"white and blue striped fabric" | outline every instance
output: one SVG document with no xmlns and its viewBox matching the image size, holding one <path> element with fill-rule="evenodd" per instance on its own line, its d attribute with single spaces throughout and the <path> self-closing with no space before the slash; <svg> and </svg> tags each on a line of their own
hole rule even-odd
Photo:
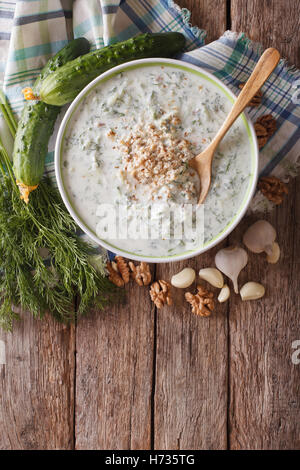
<svg viewBox="0 0 300 470">
<path fill-rule="evenodd" d="M 180 8 L 171 0 L 8 0 L 0 2 L 0 73 L 4 89 L 15 112 L 19 114 L 24 103 L 21 91 L 24 87 L 32 84 L 49 57 L 58 51 L 70 38 L 84 36 L 90 40 L 93 49 L 100 48 L 108 44 L 129 38 L 143 32 L 180 31 L 188 38 L 185 52 L 178 58 L 205 68 L 219 78 L 237 94 L 239 90 L 239 84 L 246 81 L 258 60 L 262 50 L 260 46 L 252 43 L 242 34 L 227 32 L 218 40 L 205 45 L 205 31 L 189 25 L 189 11 Z M 263 175 L 273 174 L 286 181 L 291 177 L 296 175 L 300 159 L 300 71 L 288 65 L 282 60 L 262 89 L 263 97 L 261 105 L 249 111 L 250 116 L 254 122 L 261 115 L 272 114 L 277 121 L 278 129 L 261 151 L 260 162 L 260 170 Z M 252 209 L 256 211 L 270 209 L 272 205 L 258 192 L 252 203 Z M 55 136 L 50 141 L 47 159 L 47 172 L 51 174 L 53 170 L 53 152 Z M 8 134 L 2 121 L 0 129 L 2 134 Z"/>
</svg>

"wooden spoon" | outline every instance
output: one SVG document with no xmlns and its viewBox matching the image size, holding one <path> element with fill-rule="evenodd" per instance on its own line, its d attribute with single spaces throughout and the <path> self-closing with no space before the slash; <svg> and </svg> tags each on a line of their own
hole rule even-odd
<svg viewBox="0 0 300 470">
<path fill-rule="evenodd" d="M 200 193 L 198 203 L 199 204 L 203 203 L 208 193 L 210 187 L 211 181 L 212 161 L 217 147 L 229 129 L 264 83 L 275 68 L 279 62 L 280 56 L 279 52 L 273 48 L 269 48 L 264 52 L 242 90 L 238 96 L 229 114 L 224 123 L 210 144 L 205 150 L 189 161 L 189 165 L 198 173 L 200 180 Z"/>
</svg>

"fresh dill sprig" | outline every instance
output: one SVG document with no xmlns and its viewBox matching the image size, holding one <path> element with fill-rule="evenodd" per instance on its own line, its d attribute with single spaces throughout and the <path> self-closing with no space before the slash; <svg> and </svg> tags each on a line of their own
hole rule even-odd
<svg viewBox="0 0 300 470">
<path fill-rule="evenodd" d="M 2 90 L 0 88 L 0 109 L 7 124 L 13 137 L 14 137 L 17 129 L 17 123 L 15 119 L 12 111 Z"/>
<path fill-rule="evenodd" d="M 13 322 L 18 316 L 13 306 L 19 306 L 24 310 L 28 310 L 35 316 L 43 316 L 47 310 L 61 322 L 69 322 L 75 318 L 74 295 L 79 294 L 78 314 L 87 313 L 93 305 L 102 308 L 117 297 L 115 287 L 105 276 L 105 260 L 98 260 L 97 269 L 90 263 L 95 249 L 76 235 L 76 225 L 64 206 L 57 189 L 53 185 L 50 180 L 44 179 L 32 194 L 28 206 L 22 201 L 14 177 L 11 162 L 4 146 L 0 138 L 0 301 L 0 327 L 11 331 Z M 4 117 L 14 122 L 9 126 L 13 136 L 16 125 L 11 109 Z M 9 106 L 5 100 L 5 108 Z M 2 103 L 4 98 L 0 95 Z"/>
</svg>

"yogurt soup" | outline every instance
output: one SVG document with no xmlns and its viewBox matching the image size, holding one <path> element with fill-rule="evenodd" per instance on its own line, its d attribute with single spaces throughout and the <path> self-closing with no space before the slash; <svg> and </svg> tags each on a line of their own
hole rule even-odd
<svg viewBox="0 0 300 470">
<path fill-rule="evenodd" d="M 170 224 L 172 236 L 186 216 L 177 209 L 187 204 L 196 206 L 199 189 L 198 177 L 188 165 L 189 160 L 206 148 L 224 121 L 233 103 L 218 86 L 204 76 L 174 65 L 154 63 L 127 69 L 94 86 L 79 103 L 67 125 L 62 150 L 62 177 L 69 200 L 78 216 L 91 231 L 96 233 L 101 216 L 98 209 L 101 204 L 113 204 L 115 208 L 127 206 L 127 213 L 119 211 L 117 223 L 122 226 L 126 216 L 129 233 L 134 234 L 136 219 L 140 222 L 140 230 L 149 233 L 155 219 L 166 218 L 170 211 L 175 208 Z M 204 243 L 209 242 L 220 234 L 239 211 L 249 187 L 251 170 L 251 148 L 244 120 L 239 118 L 220 145 L 213 161 L 212 185 L 204 205 Z M 198 235 L 190 237 L 184 235 L 179 238 L 137 239 L 133 237 L 127 239 L 105 238 L 106 244 L 139 256 L 170 256 L 199 248 Z M 152 222 L 144 216 L 150 209 Z"/>
</svg>

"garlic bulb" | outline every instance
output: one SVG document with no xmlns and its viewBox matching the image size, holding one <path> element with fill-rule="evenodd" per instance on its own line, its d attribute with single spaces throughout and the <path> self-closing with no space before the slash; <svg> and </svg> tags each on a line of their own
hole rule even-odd
<svg viewBox="0 0 300 470">
<path fill-rule="evenodd" d="M 237 247 L 229 247 L 220 250 L 215 257 L 215 263 L 218 269 L 231 279 L 233 283 L 235 292 L 238 293 L 238 284 L 237 282 L 240 271 L 245 267 L 248 261 L 248 257 L 247 253 L 243 248 Z"/>
<path fill-rule="evenodd" d="M 199 277 L 204 280 L 206 281 L 213 286 L 218 288 L 222 288 L 224 284 L 224 281 L 222 273 L 217 269 L 215 268 L 204 268 L 199 271 Z"/>
<path fill-rule="evenodd" d="M 243 237 L 243 242 L 250 251 L 256 253 L 266 252 L 268 255 L 272 254 L 273 247 L 273 243 L 276 238 L 276 232 L 273 226 L 268 222 L 264 220 L 259 220 L 249 227 L 245 233 Z"/>
</svg>

